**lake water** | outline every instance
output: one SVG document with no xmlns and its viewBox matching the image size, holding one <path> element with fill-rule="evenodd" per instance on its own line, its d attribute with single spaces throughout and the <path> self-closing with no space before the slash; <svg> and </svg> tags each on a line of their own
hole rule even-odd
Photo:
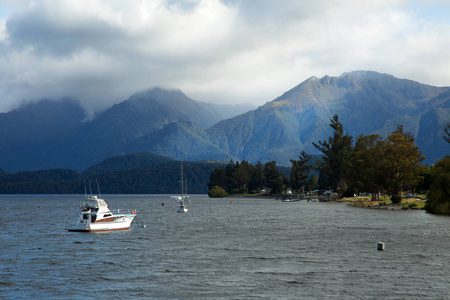
<svg viewBox="0 0 450 300">
<path fill-rule="evenodd" d="M 420 211 L 391 211 L 354 208 L 341 203 L 298 202 L 286 203 L 269 199 L 244 199 L 240 198 L 210 199 L 205 195 L 192 196 L 188 214 L 176 213 L 177 201 L 165 195 L 104 195 L 111 208 L 137 209 L 137 216 L 130 230 L 106 233 L 81 233 L 64 231 L 65 226 L 77 219 L 81 195 L 50 195 L 16 196 L 0 195 L 0 242 L 0 299 L 284 299 L 450 299 L 450 217 L 437 216 Z M 377 251 L 378 241 L 385 242 L 385 251 Z"/>
</svg>

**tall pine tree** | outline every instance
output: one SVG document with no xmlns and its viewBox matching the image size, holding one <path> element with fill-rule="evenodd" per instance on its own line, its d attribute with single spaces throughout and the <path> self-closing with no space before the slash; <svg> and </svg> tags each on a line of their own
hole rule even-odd
<svg viewBox="0 0 450 300">
<path fill-rule="evenodd" d="M 307 163 L 311 160 L 311 156 L 304 151 L 302 151 L 299 157 L 299 160 L 295 160 L 291 159 L 292 166 L 290 176 L 290 183 L 292 190 L 299 191 L 303 189 L 308 185 L 308 175 L 312 167 L 312 166 Z"/>
<path fill-rule="evenodd" d="M 331 120 L 330 126 L 333 128 L 333 136 L 329 137 L 328 141 L 319 141 L 318 144 L 313 142 L 314 146 L 323 153 L 322 160 L 316 162 L 319 166 L 325 178 L 327 185 L 341 195 L 344 193 L 348 185 L 348 179 L 351 168 L 351 154 L 353 150 L 353 146 L 352 144 L 353 138 L 344 132 L 343 125 L 339 122 L 339 118 L 336 114 Z"/>
</svg>

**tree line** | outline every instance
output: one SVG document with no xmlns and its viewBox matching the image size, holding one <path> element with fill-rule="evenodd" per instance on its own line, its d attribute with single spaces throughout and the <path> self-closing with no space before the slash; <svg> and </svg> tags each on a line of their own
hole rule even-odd
<svg viewBox="0 0 450 300">
<path fill-rule="evenodd" d="M 81 173 L 73 170 L 63 169 L 58 169 L 22 172 L 11 174 L 0 174 L 0 194 L 83 194 L 85 190 L 85 183 L 89 181 L 98 183 L 103 194 L 180 194 L 180 162 L 176 160 L 151 163 L 141 166 L 128 168 L 127 163 L 136 166 L 141 162 L 130 163 L 129 159 L 134 159 L 136 155 L 128 157 L 121 165 L 114 165 L 118 159 L 111 160 L 112 165 L 108 162 L 100 167 Z M 185 162 L 184 175 L 187 180 L 188 193 L 193 194 L 204 194 L 208 192 L 207 185 L 209 175 L 214 169 L 227 165 L 222 162 Z"/>
<path fill-rule="evenodd" d="M 436 166 L 422 165 L 424 157 L 418 147 L 414 145 L 414 135 L 404 130 L 403 125 L 398 125 L 396 129 L 384 139 L 376 134 L 365 135 L 361 134 L 355 139 L 344 131 L 343 125 L 339 122 L 337 114 L 330 121 L 330 125 L 333 130 L 332 135 L 326 140 L 315 142 L 312 145 L 322 153 L 321 157 L 315 158 L 302 150 L 297 160 L 291 159 L 292 166 L 288 177 L 277 169 L 275 160 L 262 165 L 261 161 L 253 166 L 246 161 L 233 163 L 232 160 L 225 169 L 217 168 L 210 174 L 208 186 L 210 197 L 223 197 L 230 194 L 267 191 L 272 194 L 279 194 L 288 189 L 294 192 L 304 192 L 316 189 L 331 190 L 341 196 L 353 195 L 362 192 L 366 192 L 372 194 L 372 200 L 379 198 L 382 193 L 390 195 L 392 203 L 400 203 L 404 192 L 415 191 L 429 191 L 426 209 L 430 212 L 450 214 L 450 181 L 450 157 L 446 157 L 437 162 Z M 450 143 L 450 123 L 444 130 L 443 136 L 446 141 Z M 318 177 L 312 175 L 312 171 L 318 172 Z M 444 185 L 448 188 L 439 188 Z"/>
<path fill-rule="evenodd" d="M 269 192 L 272 194 L 280 194 L 289 183 L 288 175 L 291 172 L 288 167 L 277 167 L 276 162 L 274 161 L 268 162 L 263 165 L 259 160 L 254 166 L 245 160 L 240 162 L 236 162 L 230 161 L 225 168 L 216 168 L 209 177 L 208 188 L 210 197 L 224 197 L 233 194 L 262 193 Z"/>
</svg>

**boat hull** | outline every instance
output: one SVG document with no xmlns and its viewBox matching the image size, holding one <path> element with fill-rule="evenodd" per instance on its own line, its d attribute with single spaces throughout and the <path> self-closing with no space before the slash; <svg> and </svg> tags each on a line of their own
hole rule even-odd
<svg viewBox="0 0 450 300">
<path fill-rule="evenodd" d="M 182 204 L 177 208 L 177 212 L 180 213 L 184 213 L 188 212 L 188 208 L 185 206 L 183 202 L 179 203 Z"/>
<path fill-rule="evenodd" d="M 102 221 L 91 223 L 86 223 L 80 222 L 75 224 L 66 230 L 73 232 L 98 232 L 111 231 L 126 230 L 130 229 L 131 224 L 135 216 L 136 215 L 130 215 L 118 216 L 116 215 L 117 218 L 113 221 Z"/>
</svg>

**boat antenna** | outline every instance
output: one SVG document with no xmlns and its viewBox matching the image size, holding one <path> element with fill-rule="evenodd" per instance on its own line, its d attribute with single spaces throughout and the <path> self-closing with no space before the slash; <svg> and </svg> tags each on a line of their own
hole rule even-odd
<svg viewBox="0 0 450 300">
<path fill-rule="evenodd" d="M 99 185 L 97 178 L 96 181 L 98 190 L 99 198 L 103 198 L 101 196 Z"/>
<path fill-rule="evenodd" d="M 84 182 L 84 185 L 85 197 L 87 197 L 87 192 L 86 179 Z"/>
<path fill-rule="evenodd" d="M 90 192 L 90 196 L 92 196 L 92 190 L 90 180 L 89 178 L 89 184 Z"/>
</svg>

